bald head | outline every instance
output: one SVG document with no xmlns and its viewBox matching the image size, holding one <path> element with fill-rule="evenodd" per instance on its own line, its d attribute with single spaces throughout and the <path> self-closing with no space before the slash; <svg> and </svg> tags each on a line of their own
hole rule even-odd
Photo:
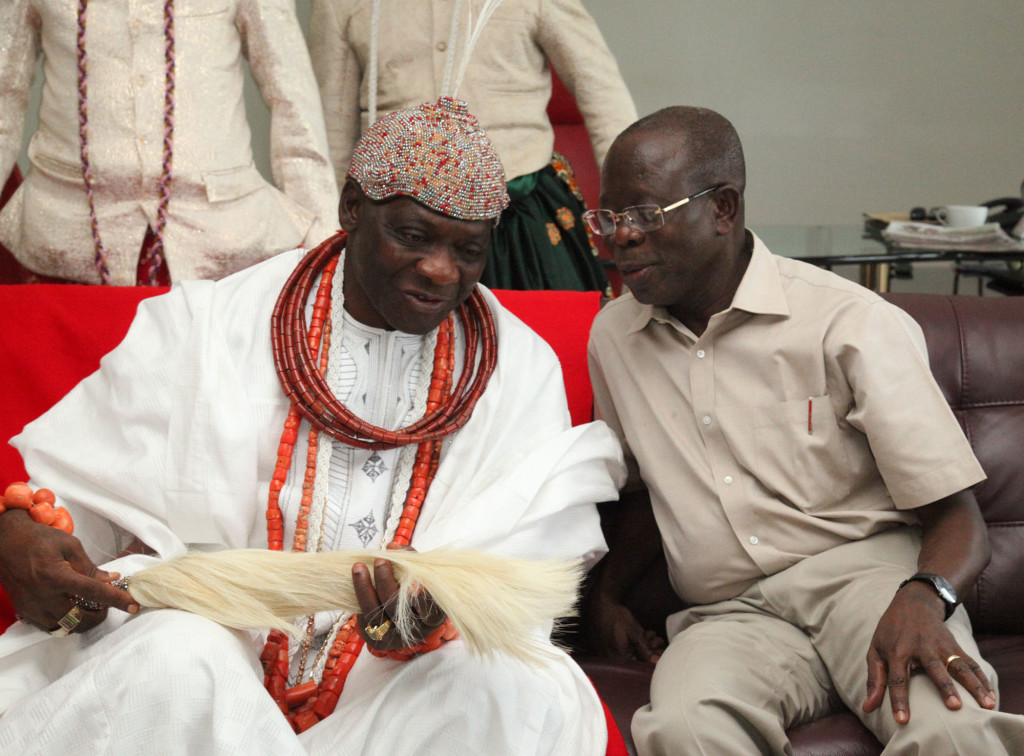
<svg viewBox="0 0 1024 756">
<path fill-rule="evenodd" d="M 687 173 L 693 184 L 703 186 L 729 182 L 734 184 L 742 193 L 745 187 L 745 162 L 741 143 L 735 128 L 725 117 L 710 109 L 685 106 L 675 106 L 662 109 L 637 121 L 621 133 L 617 140 L 642 140 L 655 135 L 675 144 L 677 154 L 685 156 Z"/>
<path fill-rule="evenodd" d="M 671 107 L 659 111 L 633 124 L 616 138 L 607 155 L 602 169 L 601 206 L 616 218 L 614 232 L 604 237 L 624 283 L 638 302 L 665 308 L 695 333 L 702 333 L 711 315 L 727 308 L 749 262 L 750 252 L 744 222 L 745 165 L 739 137 L 729 121 L 712 110 L 690 107 Z M 628 211 L 651 205 L 664 208 L 658 222 L 637 224 Z"/>
</svg>

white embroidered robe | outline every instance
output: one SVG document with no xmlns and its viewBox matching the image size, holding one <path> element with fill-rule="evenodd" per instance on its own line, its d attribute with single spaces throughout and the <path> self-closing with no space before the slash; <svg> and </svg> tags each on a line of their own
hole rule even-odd
<svg viewBox="0 0 1024 756">
<path fill-rule="evenodd" d="M 263 689 L 258 654 L 262 639 L 228 630 L 185 612 L 148 610 L 133 618 L 112 610 L 105 623 L 83 636 L 56 639 L 18 622 L 0 640 L 0 752 L 64 753 L 72 743 L 83 752 L 400 754 L 418 752 L 454 754 L 602 754 L 606 746 L 606 727 L 600 703 L 582 671 L 564 654 L 537 668 L 501 657 L 471 658 L 460 640 L 406 663 L 360 655 L 335 714 L 296 738 Z M 125 533 L 140 537 L 164 558 L 189 550 L 266 546 L 264 510 L 281 429 L 288 408 L 273 367 L 269 335 L 270 313 L 282 282 L 300 257 L 289 252 L 219 282 L 195 281 L 176 286 L 168 295 L 145 301 L 124 343 L 102 361 L 100 369 L 15 439 L 35 484 L 51 487 L 74 514 L 79 535 L 97 561 L 116 552 Z M 550 347 L 488 295 L 500 340 L 497 368 L 471 419 L 448 443 L 411 543 L 421 551 L 443 546 L 479 548 L 506 556 L 598 558 L 605 550 L 594 502 L 615 498 L 623 477 L 621 449 L 602 422 L 571 428 L 558 363 Z M 137 556 L 118 560 L 111 568 L 130 574 L 153 558 Z"/>
</svg>

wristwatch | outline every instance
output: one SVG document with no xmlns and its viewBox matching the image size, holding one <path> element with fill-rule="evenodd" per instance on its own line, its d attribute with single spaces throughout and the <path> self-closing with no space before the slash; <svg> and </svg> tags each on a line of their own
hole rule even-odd
<svg viewBox="0 0 1024 756">
<path fill-rule="evenodd" d="M 945 605 L 945 613 L 944 620 L 948 620 L 958 605 L 959 600 L 955 590 L 949 582 L 941 576 L 936 574 L 920 572 L 913 575 L 902 582 L 897 590 L 901 589 L 910 582 L 917 581 L 930 583 L 934 588 L 938 595 Z"/>
</svg>

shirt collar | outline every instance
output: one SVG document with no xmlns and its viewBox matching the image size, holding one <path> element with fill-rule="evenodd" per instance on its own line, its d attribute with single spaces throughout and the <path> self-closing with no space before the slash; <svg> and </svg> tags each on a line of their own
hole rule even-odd
<svg viewBox="0 0 1024 756">
<path fill-rule="evenodd" d="M 772 254 L 758 236 L 748 229 L 753 239 L 753 249 L 750 261 L 733 299 L 729 309 L 739 309 L 755 314 L 778 315 L 789 316 L 790 309 L 784 293 L 777 265 Z M 662 307 L 637 303 L 637 313 L 628 331 L 629 333 L 638 332 L 647 326 L 652 320 L 672 324 L 679 322 Z"/>
<path fill-rule="evenodd" d="M 746 271 L 733 298 L 731 309 L 739 309 L 755 314 L 777 315 L 788 316 L 790 312 L 789 304 L 785 296 L 779 271 L 774 257 L 757 235 L 748 230 L 754 242 L 752 255 Z"/>
</svg>

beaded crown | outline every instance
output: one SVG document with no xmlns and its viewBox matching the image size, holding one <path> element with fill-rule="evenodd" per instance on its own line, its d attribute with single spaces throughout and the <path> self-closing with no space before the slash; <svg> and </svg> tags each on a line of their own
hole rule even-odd
<svg viewBox="0 0 1024 756">
<path fill-rule="evenodd" d="M 362 135 L 353 152 L 347 176 L 356 181 L 367 196 L 378 201 L 397 196 L 407 196 L 440 213 L 463 220 L 496 220 L 509 203 L 502 163 L 490 140 L 464 102 L 450 97 L 443 97 L 435 102 L 427 102 L 417 107 L 393 112 L 372 124 Z"/>
</svg>

